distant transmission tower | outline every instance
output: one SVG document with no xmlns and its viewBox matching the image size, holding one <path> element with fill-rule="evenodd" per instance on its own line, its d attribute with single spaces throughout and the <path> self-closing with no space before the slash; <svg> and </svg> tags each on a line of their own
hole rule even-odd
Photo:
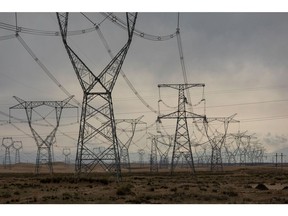
<svg viewBox="0 0 288 216">
<path fill-rule="evenodd" d="M 150 163 L 150 172 L 158 172 L 158 168 L 157 153 L 157 137 L 153 135 L 150 135 L 151 141 L 151 146 Z"/>
<path fill-rule="evenodd" d="M 171 148 L 174 137 L 171 135 L 163 135 L 165 134 L 156 135 L 150 134 L 151 144 L 150 164 L 150 171 L 153 172 L 158 172 L 158 169 L 164 168 L 168 168 L 169 164 L 168 155 L 170 148 Z M 159 163 L 158 160 L 158 155 L 159 157 Z"/>
<path fill-rule="evenodd" d="M 205 117 L 200 115 L 190 112 L 186 110 L 187 99 L 185 95 L 185 90 L 194 87 L 204 87 L 206 84 L 159 84 L 157 88 L 167 87 L 178 90 L 178 107 L 177 111 L 164 115 L 158 115 L 158 121 L 161 121 L 161 119 L 177 119 L 173 149 L 171 165 L 171 175 L 179 162 L 180 157 L 184 156 L 184 157 L 192 172 L 195 173 L 195 170 L 190 139 L 189 134 L 187 119 L 189 118 L 196 119 L 202 119 Z"/>
<path fill-rule="evenodd" d="M 15 150 L 15 164 L 19 164 L 20 162 L 20 148 L 21 150 L 23 146 L 22 145 L 22 141 L 14 141 L 13 143 L 13 147 Z"/>
<path fill-rule="evenodd" d="M 128 40 L 121 50 L 116 55 L 98 76 L 95 75 L 73 50 L 68 44 L 67 38 L 68 18 L 68 13 L 57 13 L 57 17 L 62 37 L 63 42 L 78 79 L 82 88 L 83 92 L 82 110 L 77 148 L 75 168 L 77 175 L 84 171 L 85 172 L 91 172 L 98 164 L 105 170 L 107 170 L 116 174 L 118 181 L 121 176 L 121 172 L 118 140 L 116 134 L 116 129 L 113 106 L 112 99 L 112 91 L 131 43 L 137 17 L 137 13 L 126 13 L 128 36 Z M 96 137 L 109 145 L 102 154 L 98 155 L 93 152 L 93 147 L 89 146 L 89 141 Z"/>
<path fill-rule="evenodd" d="M 226 140 L 227 131 L 228 129 L 229 123 L 238 123 L 239 121 L 233 119 L 236 114 L 233 115 L 229 117 L 213 117 L 205 118 L 204 121 L 204 126 L 207 137 L 211 146 L 211 163 L 210 170 L 213 171 L 223 171 L 222 154 L 222 147 Z M 214 122 L 216 121 L 220 121 L 219 122 L 223 123 L 223 128 L 221 132 L 212 129 L 209 125 L 209 123 Z"/>
<path fill-rule="evenodd" d="M 70 163 L 70 159 L 69 156 L 71 153 L 71 152 L 70 148 L 63 148 L 62 154 L 65 156 L 65 164 L 69 164 Z"/>
<path fill-rule="evenodd" d="M 139 160 L 139 164 L 142 168 L 144 165 L 144 158 L 145 150 L 144 149 L 140 149 L 138 150 Z"/>
<path fill-rule="evenodd" d="M 37 146 L 37 152 L 35 173 L 39 175 L 40 167 L 43 164 L 47 165 L 51 175 L 53 173 L 52 158 L 52 153 L 53 155 L 52 149 L 55 142 L 55 138 L 57 130 L 59 126 L 60 120 L 62 113 L 63 108 L 77 108 L 77 107 L 69 103 L 73 96 L 69 97 L 62 101 L 25 101 L 19 98 L 14 96 L 14 98 L 20 103 L 16 105 L 11 107 L 10 106 L 10 110 L 15 109 L 25 109 L 28 121 L 29 126 Z M 35 110 L 42 106 L 52 107 L 55 112 L 56 116 L 56 125 L 49 124 L 54 127 L 52 131 L 48 134 L 46 138 L 42 138 L 39 133 L 35 129 L 32 123 L 32 117 L 33 111 L 39 115 L 41 114 Z M 42 116 L 43 120 L 46 118 Z"/>
<path fill-rule="evenodd" d="M 115 120 L 116 126 L 119 124 L 123 123 L 127 123 L 130 124 L 131 128 L 132 129 L 126 129 L 128 128 L 122 130 L 118 128 L 120 130 L 128 136 L 128 138 L 125 142 L 123 137 L 122 140 L 119 135 L 118 133 L 118 139 L 120 150 L 120 157 L 121 165 L 122 167 L 128 169 L 130 172 L 131 167 L 130 166 L 130 162 L 129 151 L 128 151 L 134 136 L 137 124 L 145 124 L 147 123 L 140 120 L 144 117 L 142 116 L 138 117 L 140 118 L 134 119 L 117 119 Z M 129 134 L 126 133 L 129 132 Z"/>
<path fill-rule="evenodd" d="M 10 153 L 10 149 L 13 145 L 13 139 L 10 137 L 6 137 L 2 138 L 2 145 L 5 149 L 4 165 L 4 168 L 6 169 L 8 169 L 6 168 L 11 169 L 11 162 Z"/>
</svg>

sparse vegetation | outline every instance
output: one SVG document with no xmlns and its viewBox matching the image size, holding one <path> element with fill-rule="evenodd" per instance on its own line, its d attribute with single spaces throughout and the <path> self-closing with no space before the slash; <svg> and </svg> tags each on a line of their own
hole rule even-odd
<svg viewBox="0 0 288 216">
<path fill-rule="evenodd" d="M 120 196 L 123 196 L 132 194 L 131 187 L 132 189 L 132 185 L 130 184 L 123 184 L 125 185 L 121 185 L 117 190 L 116 194 Z"/>
<path fill-rule="evenodd" d="M 211 173 L 207 171 L 198 171 L 196 178 L 184 172 L 179 172 L 172 176 L 167 172 L 152 173 L 148 172 L 124 173 L 121 182 L 117 182 L 114 178 L 104 173 L 98 173 L 92 174 L 88 177 L 83 176 L 77 179 L 72 173 L 67 174 L 59 173 L 52 175 L 43 175 L 35 176 L 32 174 L 0 173 L 0 203 L 4 204 L 27 203 L 31 204 L 38 203 L 80 203 L 139 203 L 196 203 L 194 204 L 206 203 L 288 203 L 288 169 L 278 173 L 275 169 L 258 169 L 251 166 L 241 170 L 236 168 L 234 170 L 215 173 Z M 266 190 L 258 189 L 261 185 L 266 187 Z"/>
</svg>

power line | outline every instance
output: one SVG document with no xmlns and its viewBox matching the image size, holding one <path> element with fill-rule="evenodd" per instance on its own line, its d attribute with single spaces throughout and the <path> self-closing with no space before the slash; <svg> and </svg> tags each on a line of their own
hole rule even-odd
<svg viewBox="0 0 288 216">
<path fill-rule="evenodd" d="M 17 27 L 17 26 L 6 23 L 0 22 L 0 28 L 3 29 L 10 31 L 16 32 L 16 31 L 27 34 L 42 36 L 61 36 L 60 32 L 58 31 L 51 31 L 43 30 L 28 28 L 20 26 Z M 92 28 L 88 28 L 80 30 L 76 30 L 67 32 L 67 35 L 70 36 L 79 35 L 88 33 L 92 32 L 96 30 L 95 27 L 90 27 Z"/>
<path fill-rule="evenodd" d="M 264 121 L 275 120 L 279 120 L 288 118 L 288 115 L 280 115 L 276 116 L 270 116 L 258 117 L 254 118 L 240 119 L 240 122 L 251 122 Z"/>
<path fill-rule="evenodd" d="M 288 99 L 285 99 L 281 100 L 276 100 L 264 101 L 252 102 L 244 103 L 232 104 L 220 105 L 208 106 L 205 108 L 216 108 L 221 107 L 236 106 L 251 105 L 259 104 L 272 103 L 284 102 L 288 102 Z"/>
<path fill-rule="evenodd" d="M 136 29 L 135 28 L 134 33 L 135 35 L 141 38 L 153 41 L 164 41 L 169 40 L 175 37 L 176 36 L 176 32 L 174 32 L 168 35 L 160 36 L 148 34 Z M 99 13 L 106 17 L 108 17 L 110 21 L 111 21 L 123 29 L 127 30 L 127 26 L 124 21 L 120 19 L 120 18 L 116 16 L 112 13 Z"/>
</svg>

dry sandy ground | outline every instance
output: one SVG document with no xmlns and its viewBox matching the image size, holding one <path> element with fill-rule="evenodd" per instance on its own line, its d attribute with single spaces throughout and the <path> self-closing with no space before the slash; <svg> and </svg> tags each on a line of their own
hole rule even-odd
<svg viewBox="0 0 288 216">
<path fill-rule="evenodd" d="M 134 168 L 130 173 L 123 171 L 121 182 L 117 182 L 115 177 L 109 173 L 101 172 L 97 172 L 93 173 L 88 176 L 83 175 L 77 179 L 73 172 L 74 167 L 59 163 L 54 165 L 54 174 L 42 173 L 39 175 L 34 175 L 34 165 L 30 164 L 13 165 L 11 170 L 4 169 L 4 167 L 0 167 L 0 203 L 24 203 L 63 204 L 67 203 L 76 204 L 84 203 L 103 204 L 145 203 L 186 204 L 200 204 L 204 203 L 211 204 L 237 204 L 252 203 L 257 204 L 284 203 L 288 203 L 288 167 L 281 168 L 259 166 L 235 167 L 227 167 L 224 172 L 211 172 L 204 168 L 196 168 L 197 175 L 192 175 L 188 170 L 182 169 L 170 176 L 169 170 L 162 170 L 157 173 L 150 173 L 148 167 Z"/>
</svg>

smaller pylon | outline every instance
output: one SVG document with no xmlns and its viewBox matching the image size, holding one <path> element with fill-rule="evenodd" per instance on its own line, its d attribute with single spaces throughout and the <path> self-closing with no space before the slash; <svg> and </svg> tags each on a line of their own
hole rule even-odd
<svg viewBox="0 0 288 216">
<path fill-rule="evenodd" d="M 115 122 L 117 126 L 121 133 L 118 134 L 118 139 L 120 150 L 120 156 L 121 166 L 124 168 L 128 169 L 129 173 L 131 171 L 130 160 L 129 152 L 129 148 L 131 144 L 134 137 L 137 124 L 145 124 L 147 123 L 140 120 L 143 118 L 143 115 L 135 119 L 116 119 Z M 125 123 L 130 125 L 129 130 L 127 126 L 125 130 L 119 128 L 119 124 L 123 123 L 121 124 Z M 125 136 L 121 136 L 121 134 L 127 135 Z"/>
<path fill-rule="evenodd" d="M 41 165 L 46 165 L 50 174 L 53 174 L 52 156 L 53 154 L 53 145 L 56 141 L 56 133 L 59 127 L 63 109 L 73 108 L 73 109 L 78 107 L 69 103 L 73 96 L 68 97 L 62 101 L 26 101 L 15 96 L 14 97 L 18 102 L 18 104 L 9 108 L 9 112 L 11 115 L 11 110 L 16 109 L 20 110 L 21 109 L 25 110 L 28 121 L 29 126 L 34 139 L 37 146 L 37 151 L 35 171 L 36 174 L 39 174 Z M 48 115 L 54 112 L 56 121 L 54 125 L 48 122 L 50 127 L 52 128 L 46 137 L 42 137 L 36 130 L 32 120 L 33 118 L 33 112 L 40 116 L 43 120 L 47 121 L 46 119 L 47 115 L 41 114 L 38 109 L 44 106 L 52 111 L 48 112 L 45 108 L 45 111 L 49 113 Z"/>
<path fill-rule="evenodd" d="M 23 146 L 22 145 L 22 141 L 14 141 L 13 143 L 13 147 L 15 150 L 15 164 L 19 164 L 20 162 L 20 148 L 21 150 Z"/>
<path fill-rule="evenodd" d="M 222 148 L 226 140 L 226 137 L 228 129 L 229 123 L 240 123 L 238 122 L 240 121 L 232 119 L 234 118 L 236 114 L 233 115 L 229 117 L 213 117 L 205 118 L 203 123 L 204 123 L 205 132 L 207 136 L 209 142 L 211 146 L 211 161 L 210 170 L 213 171 L 223 171 L 222 152 L 221 154 Z M 217 131 L 219 130 L 214 130 L 210 127 L 209 123 L 217 121 L 224 125 L 223 126 L 222 132 Z M 213 131 L 212 133 L 211 135 L 211 131 Z"/>
<path fill-rule="evenodd" d="M 144 165 L 144 158 L 145 150 L 143 149 L 139 149 L 138 151 L 139 159 L 139 163 L 140 167 L 143 167 Z"/>
<path fill-rule="evenodd" d="M 65 156 L 65 164 L 69 164 L 70 163 L 70 159 L 69 156 L 71 153 L 71 152 L 70 148 L 63 148 L 62 154 Z"/>
<path fill-rule="evenodd" d="M 150 163 L 150 172 L 158 172 L 158 168 L 157 153 L 157 138 L 155 136 L 151 135 L 151 146 Z"/>
<path fill-rule="evenodd" d="M 5 137 L 3 138 L 2 139 L 2 145 L 5 149 L 4 165 L 4 168 L 7 169 L 11 169 L 11 163 L 10 152 L 10 148 L 11 148 L 13 144 L 13 140 L 12 137 Z"/>
</svg>

